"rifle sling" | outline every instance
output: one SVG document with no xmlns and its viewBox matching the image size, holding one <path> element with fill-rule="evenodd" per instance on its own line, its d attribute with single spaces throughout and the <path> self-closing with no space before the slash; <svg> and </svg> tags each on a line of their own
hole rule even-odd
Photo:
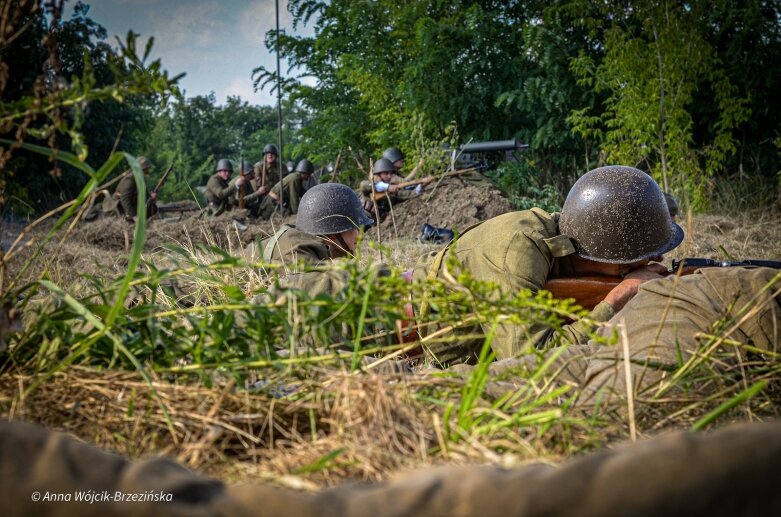
<svg viewBox="0 0 781 517">
<path fill-rule="evenodd" d="M 263 263 L 270 263 L 275 247 L 277 247 L 279 239 L 289 230 L 295 228 L 295 225 L 284 224 L 274 235 L 269 241 L 266 245 L 263 250 Z"/>
</svg>

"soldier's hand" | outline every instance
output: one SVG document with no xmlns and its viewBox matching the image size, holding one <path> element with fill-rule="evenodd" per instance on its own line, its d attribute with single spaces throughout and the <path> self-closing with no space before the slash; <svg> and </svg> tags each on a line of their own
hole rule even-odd
<svg viewBox="0 0 781 517">
<path fill-rule="evenodd" d="M 239 176 L 236 181 L 235 185 L 238 187 L 242 186 L 245 182 L 246 181 L 244 176 Z"/>
<path fill-rule="evenodd" d="M 425 185 L 427 185 L 431 183 L 435 180 L 435 177 L 431 176 L 427 176 L 422 179 L 422 183 Z"/>
<path fill-rule="evenodd" d="M 267 193 L 268 193 L 269 190 L 267 186 L 263 185 L 257 189 L 257 194 L 259 195 L 263 195 Z"/>
<path fill-rule="evenodd" d="M 398 191 L 398 186 L 393 184 L 390 184 L 387 190 L 388 193 L 394 193 Z"/>
<path fill-rule="evenodd" d="M 624 276 L 624 280 L 611 290 L 605 298 L 605 301 L 609 303 L 617 313 L 636 295 L 640 285 L 651 280 L 662 279 L 667 271 L 663 265 L 654 263 L 634 270 Z"/>
</svg>

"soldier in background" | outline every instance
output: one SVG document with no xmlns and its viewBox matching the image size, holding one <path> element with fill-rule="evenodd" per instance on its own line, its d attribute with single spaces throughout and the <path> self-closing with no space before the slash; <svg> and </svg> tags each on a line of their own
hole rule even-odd
<svg viewBox="0 0 781 517">
<path fill-rule="evenodd" d="M 382 158 L 386 159 L 392 163 L 395 169 L 396 174 L 401 175 L 401 170 L 404 165 L 405 157 L 403 153 L 396 147 L 388 147 L 383 153 Z M 404 181 L 408 181 L 417 176 L 423 166 L 424 160 L 421 158 L 418 163 L 408 175 L 403 177 Z"/>
<path fill-rule="evenodd" d="M 241 189 L 236 188 L 235 198 L 232 203 L 236 206 L 240 206 L 242 190 L 243 192 L 243 203 L 244 207 L 252 217 L 259 217 L 261 202 L 270 189 L 266 186 L 262 186 L 257 184 L 253 165 L 249 162 L 243 160 L 242 165 L 243 176 L 245 180 Z M 229 185 L 235 186 L 236 181 L 241 177 L 237 177 L 230 181 Z"/>
<path fill-rule="evenodd" d="M 107 215 L 115 215 L 123 218 L 129 222 L 134 223 L 136 219 L 138 190 L 132 170 L 128 169 L 124 173 L 113 195 L 109 198 L 104 199 L 103 208 L 103 213 Z M 156 193 L 147 191 L 147 216 L 153 215 L 157 212 Z M 140 156 L 137 160 L 145 176 L 151 171 L 152 165 L 150 161 L 144 156 Z"/>
<path fill-rule="evenodd" d="M 217 164 L 216 171 L 214 175 L 210 177 L 207 183 L 205 196 L 207 201 L 207 214 L 213 216 L 219 215 L 224 212 L 231 210 L 236 203 L 236 199 L 235 194 L 238 188 L 242 187 L 246 180 L 242 177 L 237 178 L 234 183 L 228 183 L 233 171 L 233 166 L 231 161 L 227 159 L 220 159 Z"/>
<path fill-rule="evenodd" d="M 375 162 L 373 172 L 373 181 L 365 180 L 360 183 L 359 189 L 365 200 L 363 206 L 366 211 L 373 214 L 382 221 L 390 211 L 392 206 L 417 196 L 422 192 L 423 186 L 432 182 L 434 178 L 430 177 L 422 178 L 419 184 L 405 188 L 397 186 L 403 182 L 392 162 L 386 158 L 380 158 Z M 373 199 L 378 193 L 383 195 L 381 199 Z"/>
<path fill-rule="evenodd" d="M 268 144 L 264 147 L 263 156 L 263 160 L 254 164 L 255 181 L 252 188 L 256 190 L 261 186 L 273 186 L 289 173 L 289 168 L 279 162 L 278 151 L 276 146 L 272 144 Z"/>
<path fill-rule="evenodd" d="M 260 209 L 260 217 L 264 219 L 270 219 L 274 213 L 279 213 L 284 217 L 293 214 L 297 214 L 301 198 L 306 190 L 311 177 L 314 172 L 314 166 L 309 160 L 305 159 L 300 161 L 296 168 L 295 172 L 286 176 L 280 181 L 275 184 L 264 199 Z"/>
</svg>

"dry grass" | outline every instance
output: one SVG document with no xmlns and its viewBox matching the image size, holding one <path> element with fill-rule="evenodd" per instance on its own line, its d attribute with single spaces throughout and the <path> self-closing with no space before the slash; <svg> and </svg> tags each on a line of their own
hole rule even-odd
<svg viewBox="0 0 781 517">
<path fill-rule="evenodd" d="M 626 438 L 630 424 L 624 408 L 608 408 L 598 416 L 584 411 L 561 412 L 562 397 L 555 397 L 534 410 L 556 412 L 561 416 L 533 425 L 502 427 L 486 434 L 454 429 L 453 408 L 458 408 L 468 376 L 423 372 L 412 375 L 374 372 L 350 373 L 340 369 L 311 366 L 299 371 L 269 369 L 253 373 L 265 383 L 262 390 L 247 390 L 222 372 L 212 373 L 213 388 L 189 378 L 186 383 L 170 374 L 153 372 L 153 383 L 146 383 L 138 373 L 72 367 L 53 376 L 46 385 L 27 393 L 33 380 L 26 372 L 12 369 L 0 375 L 0 412 L 4 417 L 29 420 L 72 433 L 89 442 L 135 458 L 149 454 L 165 454 L 202 471 L 234 482 L 258 477 L 296 488 L 315 489 L 351 479 L 380 480 L 400 471 L 438 463 L 488 463 L 511 466 L 534 460 L 554 461 Z M 684 224 L 688 239 L 673 255 L 725 258 L 722 248 L 734 258 L 781 259 L 781 218 L 770 212 L 758 217 L 691 216 Z M 720 375 L 726 370 L 715 368 L 696 395 L 671 394 L 663 399 L 637 399 L 636 424 L 639 436 L 671 428 L 688 427 L 732 392 Z M 45 268 L 56 283 L 73 287 L 85 273 L 107 278 L 123 274 L 124 251 L 112 251 L 92 245 L 77 236 L 60 243 L 52 243 L 26 276 L 35 279 Z M 419 256 L 437 247 L 408 239 L 392 242 L 383 259 L 408 269 Z M 476 402 L 475 410 L 500 422 L 513 415 L 517 406 L 497 408 L 496 404 L 509 385 L 489 384 Z M 773 401 L 776 386 L 751 407 L 735 413 L 729 418 L 757 420 L 779 415 L 779 405 Z M 266 285 L 269 279 L 262 271 L 229 271 L 230 281 L 249 290 Z M 171 252 L 150 249 L 145 258 L 159 265 L 171 265 Z M 179 242 L 189 249 L 198 238 L 217 245 L 207 231 L 201 237 Z M 539 396 L 550 392 L 556 385 L 533 386 Z M 378 257 L 379 251 L 364 243 L 364 256 Z M 208 261 L 207 253 L 193 251 L 195 261 Z"/>
</svg>

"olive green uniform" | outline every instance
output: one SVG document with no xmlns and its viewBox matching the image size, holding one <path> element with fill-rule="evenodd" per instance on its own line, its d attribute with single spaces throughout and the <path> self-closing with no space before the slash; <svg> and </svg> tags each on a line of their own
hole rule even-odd
<svg viewBox="0 0 781 517">
<path fill-rule="evenodd" d="M 279 211 L 285 216 L 292 214 L 297 214 L 300 200 L 305 191 L 302 175 L 298 171 L 287 175 L 273 186 L 270 192 L 276 194 L 278 201 L 268 194 L 262 202 L 260 210 L 260 216 L 264 219 L 270 219 L 275 212 Z"/>
<path fill-rule="evenodd" d="M 113 197 L 104 204 L 104 212 L 108 215 L 115 215 L 130 220 L 135 218 L 137 214 L 137 205 L 138 191 L 134 176 L 129 170 L 124 174 L 118 185 Z M 154 215 L 157 211 L 157 206 L 155 202 L 147 201 L 147 215 Z"/>
<path fill-rule="evenodd" d="M 209 178 L 207 183 L 205 195 L 208 204 L 207 209 L 210 215 L 218 215 L 226 211 L 230 211 L 236 202 L 234 194 L 236 193 L 237 189 L 235 182 L 230 183 L 216 173 Z"/>
<path fill-rule="evenodd" d="M 288 175 L 289 172 L 286 165 L 282 164 L 280 164 L 278 160 L 266 165 L 266 186 L 274 186 L 283 178 Z M 263 170 L 263 160 L 254 164 L 254 173 L 255 177 L 252 181 L 252 188 L 256 191 L 261 186 Z"/>
<path fill-rule="evenodd" d="M 681 362 L 686 362 L 699 350 L 707 349 L 714 340 L 709 340 L 705 335 L 722 335 L 733 342 L 750 345 L 754 351 L 735 346 L 722 345 L 720 349 L 735 353 L 742 360 L 765 360 L 762 351 L 778 353 L 781 346 L 781 297 L 777 294 L 781 285 L 781 271 L 768 268 L 736 268 L 704 268 L 691 275 L 661 279 L 642 284 L 634 298 L 600 330 L 600 334 L 607 335 L 625 324 L 634 391 L 646 394 L 672 375 L 668 370 L 675 370 Z M 587 363 L 586 388 L 590 395 L 604 388 L 625 397 L 624 346 L 597 347 L 592 341 L 594 353 Z M 724 322 L 721 328 L 713 328 L 718 321 Z"/>
<path fill-rule="evenodd" d="M 259 247 L 256 242 L 249 245 L 243 251 L 245 260 L 252 262 L 262 261 L 266 263 L 275 262 L 292 265 L 302 261 L 308 264 L 314 264 L 330 258 L 330 251 L 321 239 L 297 230 L 294 225 L 285 224 L 271 237 L 263 240 Z"/>
<path fill-rule="evenodd" d="M 447 466 L 407 473 L 383 483 L 369 485 L 352 483 L 313 493 L 298 492 L 251 480 L 244 484 L 230 486 L 195 473 L 167 459 L 159 458 L 131 463 L 123 457 L 105 452 L 64 434 L 50 432 L 28 423 L 0 421 L 0 493 L 5 515 L 54 515 L 86 517 L 112 515 L 163 515 L 167 516 L 248 515 L 317 517 L 464 516 L 498 517 L 642 515 L 696 515 L 723 516 L 776 515 L 781 511 L 781 493 L 776 485 L 781 471 L 781 423 L 735 425 L 712 433 L 675 432 L 591 454 L 559 467 L 541 463 L 515 469 L 475 466 Z M 97 502 L 76 502 L 75 494 L 91 491 Z M 70 494 L 71 501 L 51 502 L 43 499 L 58 494 Z M 116 502 L 116 496 L 138 495 L 135 502 Z"/>
<path fill-rule="evenodd" d="M 372 206 L 376 204 L 377 210 L 376 216 L 382 221 L 391 210 L 392 206 L 415 197 L 418 195 L 413 188 L 409 189 L 402 188 L 393 193 L 386 193 L 386 196 L 376 201 L 372 201 L 372 182 L 368 180 L 363 180 L 359 186 L 359 190 L 364 198 L 364 207 L 368 212 L 373 213 Z M 404 181 L 400 176 L 393 174 L 389 182 L 391 185 L 396 185 Z"/>
<path fill-rule="evenodd" d="M 454 256 L 461 270 L 467 272 L 476 280 L 495 283 L 504 293 L 513 294 L 523 289 L 535 292 L 543 289 L 548 279 L 575 276 L 569 256 L 576 252 L 570 240 L 558 232 L 558 214 L 550 214 L 538 208 L 529 210 L 507 213 L 471 227 L 455 241 L 437 253 L 433 252 L 419 260 L 414 272 L 414 279 L 442 278 L 450 256 Z M 491 346 L 498 359 L 505 359 L 529 351 L 529 347 L 541 348 L 558 344 L 585 344 L 593 327 L 591 322 L 579 321 L 562 327 L 558 332 L 542 324 L 528 326 L 506 323 L 497 325 Z M 430 350 L 442 364 L 474 361 L 484 340 L 477 339 L 463 342 L 461 346 Z M 595 321 L 606 321 L 614 315 L 614 310 L 607 302 L 601 302 L 590 312 L 589 319 Z M 480 333 L 480 328 L 466 329 L 468 333 Z M 459 271 L 449 272 L 455 277 Z M 484 335 L 490 329 L 484 328 Z"/>
</svg>

